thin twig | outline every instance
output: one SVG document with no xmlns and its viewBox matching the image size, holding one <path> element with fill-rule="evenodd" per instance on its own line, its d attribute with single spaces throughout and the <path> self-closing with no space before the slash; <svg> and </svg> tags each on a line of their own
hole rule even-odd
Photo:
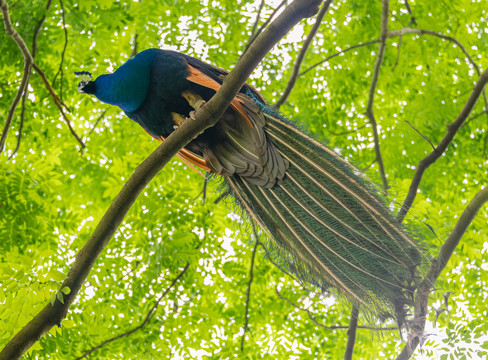
<svg viewBox="0 0 488 360">
<path fill-rule="evenodd" d="M 374 160 L 370 162 L 370 164 L 365 167 L 360 169 L 363 173 L 364 173 L 371 168 L 376 161 L 376 157 L 375 159 L 372 159 Z"/>
<path fill-rule="evenodd" d="M 90 355 L 97 350 L 106 345 L 118 339 L 128 336 L 144 327 L 153 317 L 161 301 L 168 293 L 174 286 L 178 280 L 182 277 L 187 270 L 190 264 L 188 262 L 183 269 L 178 275 L 166 289 L 163 293 L 156 301 L 147 314 L 145 318 L 142 323 L 132 329 L 121 334 L 111 338 L 104 341 L 100 344 L 88 350 L 80 356 L 74 360 L 79 360 L 85 358 Z"/>
<path fill-rule="evenodd" d="M 24 125 L 25 115 L 26 105 L 26 101 L 28 92 L 27 88 L 22 97 L 22 105 L 21 112 L 20 121 L 17 138 L 16 146 L 9 157 L 8 158 L 9 160 L 13 158 L 14 156 L 18 151 L 19 150 L 22 137 L 22 133 Z"/>
<path fill-rule="evenodd" d="M 5 0 L 0 0 L 0 10 L 1 10 L 4 23 L 5 32 L 16 42 L 24 57 L 24 63 L 22 79 L 17 92 L 13 100 L 9 109 L 0 140 L 0 154 L 4 149 L 6 140 L 15 111 L 23 93 L 26 91 L 30 75 L 31 67 L 34 61 L 32 56 L 27 47 L 23 39 L 13 27 L 11 21 L 9 13 L 9 6 Z"/>
<path fill-rule="evenodd" d="M 436 32 L 430 30 L 410 28 L 406 27 L 405 28 L 398 30 L 391 31 L 387 32 L 387 38 L 398 37 L 408 34 L 425 35 L 429 35 L 443 39 L 454 43 L 462 50 L 469 62 L 474 68 L 479 77 L 480 71 L 478 66 L 462 44 L 456 39 L 452 37 Z M 381 41 L 378 39 L 376 40 L 372 40 L 367 42 L 354 45 L 347 48 L 346 49 L 333 54 L 321 61 L 314 64 L 298 75 L 301 76 L 308 72 L 333 58 L 355 49 L 358 48 L 378 43 Z"/>
<path fill-rule="evenodd" d="M 459 47 L 475 70 L 479 78 L 481 76 L 481 72 L 479 67 L 467 50 L 456 38 L 439 33 L 434 31 L 422 29 L 410 28 L 404 28 L 396 31 L 389 32 L 389 36 L 399 36 L 407 34 L 429 35 L 443 39 L 451 42 L 455 44 Z M 482 93 L 484 102 L 484 108 L 487 113 L 487 120 L 488 118 L 488 100 L 485 89 Z"/>
<path fill-rule="evenodd" d="M 284 296 L 279 292 L 278 287 L 276 287 L 275 290 L 279 298 L 289 303 L 290 305 L 299 310 L 307 313 L 310 319 L 318 326 L 324 329 L 329 330 L 342 330 L 349 329 L 349 326 L 341 325 L 326 326 L 318 322 L 310 310 L 304 308 L 299 306 Z M 363 326 L 357 326 L 358 329 L 365 329 L 375 331 L 385 331 L 398 330 L 398 327 L 385 327 Z"/>
<path fill-rule="evenodd" d="M 133 48 L 130 56 L 131 58 L 136 56 L 138 53 L 138 34 L 136 30 L 133 37 Z"/>
<path fill-rule="evenodd" d="M 26 101 L 28 93 L 28 82 L 25 91 L 23 92 L 22 101 L 22 106 L 18 133 L 16 146 L 9 158 L 10 160 L 17 153 L 20 147 L 21 140 L 25 117 Z M 50 7 L 53 0 L 48 0 L 44 13 L 34 29 L 32 44 L 32 49 L 31 53 L 34 60 L 37 52 L 37 38 L 43 23 L 46 17 L 46 14 Z M 31 71 L 28 72 L 31 73 Z M 30 73 L 29 76 L 30 79 Z"/>
<path fill-rule="evenodd" d="M 389 7 L 389 0 L 382 0 L 381 32 L 380 35 L 380 43 L 378 51 L 378 55 L 375 62 L 369 94 L 368 102 L 366 110 L 366 115 L 371 123 L 373 132 L 375 153 L 383 185 L 385 193 L 389 188 L 387 180 L 382 156 L 380 148 L 379 136 L 376 121 L 373 110 L 373 102 L 380 71 L 384 56 L 385 51 L 388 27 Z"/>
<path fill-rule="evenodd" d="M 435 149 L 435 147 L 428 137 L 423 134 L 411 124 L 408 120 L 404 120 L 410 127 L 425 139 L 431 146 L 434 151 Z"/>
<path fill-rule="evenodd" d="M 62 20 L 64 35 L 65 40 L 60 63 L 58 71 L 55 75 L 52 82 L 52 86 L 54 87 L 55 85 L 56 79 L 59 74 L 60 74 L 60 99 L 64 98 L 63 97 L 63 64 L 68 43 L 68 32 L 66 27 L 65 10 L 62 0 L 59 0 L 60 6 L 62 10 Z"/>
<path fill-rule="evenodd" d="M 408 0 L 404 0 L 404 3 L 407 10 L 410 15 L 412 14 L 412 13 Z"/>
<path fill-rule="evenodd" d="M 396 360 L 406 360 L 410 358 L 423 337 L 427 315 L 428 305 L 428 300 L 431 290 L 459 243 L 462 237 L 482 206 L 488 201 L 488 187 L 486 184 L 484 189 L 477 193 L 466 207 L 451 233 L 442 246 L 436 259 L 433 260 L 429 271 L 421 283 L 416 292 L 414 317 L 410 322 L 410 333 L 407 342 L 398 356 Z M 486 70 L 482 75 L 486 73 Z"/>
<path fill-rule="evenodd" d="M 299 71 L 308 49 L 314 38 L 330 5 L 333 0 L 326 0 L 322 5 L 322 7 L 317 15 L 315 22 L 306 39 L 299 53 L 292 69 L 292 73 L 284 91 L 280 99 L 274 104 L 273 109 L 279 110 L 280 106 L 284 104 L 287 100 L 290 94 L 294 87 L 299 76 Z"/>
<path fill-rule="evenodd" d="M 413 16 L 413 14 L 409 4 L 408 0 L 404 0 L 404 3 L 406 8 L 408 12 L 411 16 L 409 23 L 409 25 L 414 25 L 414 27 L 417 23 L 415 16 Z"/>
<path fill-rule="evenodd" d="M 271 21 L 278 11 L 287 1 L 288 0 L 283 0 L 274 10 L 264 23 L 261 26 L 257 32 L 252 36 L 251 37 L 246 45 L 246 46 L 241 57 L 246 53 L 249 48 L 260 34 L 261 34 L 266 27 Z"/>
<path fill-rule="evenodd" d="M 265 2 L 264 0 L 261 0 L 258 11 L 257 16 L 252 28 L 251 35 L 251 36 L 248 42 L 251 40 L 251 39 L 255 34 L 257 27 L 258 24 L 260 20 L 262 10 L 264 6 Z"/>
<path fill-rule="evenodd" d="M 344 360 L 352 360 L 354 348 L 355 346 L 356 337 L 356 333 L 358 326 L 359 309 L 357 305 L 353 305 L 351 313 L 351 317 L 350 322 L 347 333 L 348 338 L 344 358 Z"/>
<path fill-rule="evenodd" d="M 81 146 L 82 150 L 86 145 L 80 137 L 76 133 L 72 126 L 71 122 L 68 118 L 64 111 L 66 108 L 69 112 L 69 109 L 57 95 L 47 79 L 43 71 L 34 63 L 32 66 L 38 73 L 43 81 L 51 96 L 59 110 L 71 133 L 75 138 Z"/>
<path fill-rule="evenodd" d="M 438 145 L 432 152 L 419 162 L 414 174 L 408 193 L 396 218 L 401 223 L 412 205 L 417 193 L 418 188 L 424 172 L 427 168 L 441 157 L 448 147 L 459 129 L 465 121 L 471 112 L 488 81 L 488 68 L 481 75 L 465 105 L 456 119 L 456 120 L 447 126 L 447 131 L 445 135 Z"/>
<path fill-rule="evenodd" d="M 402 40 L 402 36 L 400 36 L 399 39 L 397 49 L 397 56 L 393 67 L 392 68 L 392 73 L 395 70 L 399 62 L 400 55 L 401 49 Z"/>
<path fill-rule="evenodd" d="M 335 136 L 341 136 L 353 133 L 357 133 L 360 130 L 366 127 L 368 125 L 366 124 L 363 125 L 359 127 L 354 129 L 341 132 L 335 132 L 328 129 L 327 132 Z"/>
<path fill-rule="evenodd" d="M 71 132 L 83 148 L 85 145 L 79 136 L 76 134 L 64 112 L 63 107 L 69 109 L 56 94 L 50 84 L 42 70 L 36 64 L 25 42 L 12 25 L 9 13 L 9 8 L 7 2 L 4 0 L 0 0 L 0 8 L 4 22 L 5 32 L 16 42 L 24 57 L 24 68 L 22 80 L 17 93 L 10 107 L 0 141 L 0 152 L 3 151 L 6 139 L 15 110 L 20 100 L 22 94 L 26 90 L 31 68 L 32 66 L 41 77 L 44 83 L 55 103 L 58 107 Z"/>
<path fill-rule="evenodd" d="M 100 121 L 104 118 L 107 111 L 107 109 L 104 109 L 103 111 L 97 119 L 93 126 L 92 127 L 87 135 L 88 138 L 93 132 L 96 128 Z"/>
<path fill-rule="evenodd" d="M 244 345 L 246 333 L 248 331 L 249 319 L 249 309 L 250 299 L 251 287 L 253 279 L 253 273 L 256 251 L 257 253 L 257 248 L 259 244 L 259 241 L 256 236 L 253 252 L 251 258 L 251 262 L 249 274 L 249 278 L 246 295 L 245 310 L 245 319 L 241 341 L 241 346 L 240 348 L 242 353 L 244 350 Z M 253 227 L 254 229 L 254 224 Z"/>
<path fill-rule="evenodd" d="M 96 128 L 100 121 L 104 118 L 107 111 L 107 109 L 104 109 L 102 113 L 97 119 L 95 123 L 90 130 L 86 136 L 84 136 L 84 141 L 87 141 L 89 137 L 93 132 Z M 83 147 L 80 150 L 80 152 L 83 156 L 83 152 L 87 148 Z"/>
<path fill-rule="evenodd" d="M 314 69 L 315 67 L 319 66 L 324 63 L 335 57 L 342 55 L 357 48 L 363 47 L 378 43 L 381 41 L 379 40 L 373 40 L 367 42 L 354 45 L 347 48 L 331 55 L 321 61 L 314 64 L 299 74 L 299 77 Z"/>
<path fill-rule="evenodd" d="M 487 133 L 484 138 L 483 152 L 483 156 L 486 160 L 487 155 L 488 139 L 488 133 Z"/>
<path fill-rule="evenodd" d="M 209 179 L 210 172 L 207 172 L 205 178 L 204 176 L 204 181 L 201 194 L 202 194 L 202 204 L 205 204 L 207 195 L 207 190 Z"/>
<path fill-rule="evenodd" d="M 406 27 L 401 29 L 388 32 L 388 37 L 392 37 L 401 36 L 409 34 L 422 35 L 429 35 L 443 39 L 455 43 L 462 51 L 465 55 L 468 60 L 472 65 L 475 69 L 479 77 L 480 71 L 478 66 L 470 55 L 466 49 L 456 38 L 449 36 L 431 30 L 412 28 Z"/>
<path fill-rule="evenodd" d="M 463 123 L 462 127 L 463 127 L 469 123 L 470 122 L 487 113 L 488 112 L 484 110 L 480 112 L 479 113 L 474 115 L 465 121 L 465 123 Z"/>
</svg>

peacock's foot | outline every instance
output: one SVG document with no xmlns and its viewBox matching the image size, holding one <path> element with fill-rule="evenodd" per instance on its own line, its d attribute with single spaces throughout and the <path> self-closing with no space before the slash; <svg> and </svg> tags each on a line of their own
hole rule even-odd
<svg viewBox="0 0 488 360">
<path fill-rule="evenodd" d="M 198 99 L 194 104 L 194 110 L 189 113 L 189 119 L 194 120 L 195 120 L 195 115 L 198 110 L 206 103 L 206 101 L 202 99 Z"/>
</svg>

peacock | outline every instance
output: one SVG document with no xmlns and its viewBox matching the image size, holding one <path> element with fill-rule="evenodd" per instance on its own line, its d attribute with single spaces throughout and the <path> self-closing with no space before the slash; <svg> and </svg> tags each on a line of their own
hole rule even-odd
<svg viewBox="0 0 488 360">
<path fill-rule="evenodd" d="M 366 312 L 379 316 L 392 315 L 401 325 L 412 300 L 423 256 L 421 248 L 395 218 L 386 206 L 375 185 L 335 152 L 303 132 L 294 124 L 269 107 L 261 94 L 252 86 L 244 84 L 216 125 L 206 130 L 179 152 L 181 159 L 190 165 L 221 176 L 227 190 L 255 225 L 260 227 L 268 240 L 275 261 L 304 281 L 323 289 L 334 289 Z M 149 49 L 141 52 L 121 66 L 114 73 L 101 75 L 92 82 L 90 73 L 84 71 L 77 74 L 88 76 L 79 83 L 78 90 L 82 93 L 93 95 L 103 102 L 117 106 L 131 119 L 138 123 L 154 138 L 162 141 L 216 93 L 228 72 L 182 53 L 158 49 Z"/>
</svg>

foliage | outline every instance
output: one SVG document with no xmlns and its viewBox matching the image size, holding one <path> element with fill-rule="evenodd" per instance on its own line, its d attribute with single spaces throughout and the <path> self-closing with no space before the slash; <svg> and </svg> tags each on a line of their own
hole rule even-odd
<svg viewBox="0 0 488 360">
<path fill-rule="evenodd" d="M 86 144 L 84 151 L 69 131 L 37 73 L 31 75 L 19 151 L 14 155 L 23 104 L 17 108 L 0 162 L 0 348 L 47 303 L 70 289 L 58 289 L 77 253 L 133 170 L 159 144 L 114 108 L 78 94 L 74 71 L 87 70 L 96 76 L 114 69 L 127 60 L 133 51 L 154 47 L 176 49 L 231 70 L 249 40 L 261 1 L 241 0 L 132 1 L 54 0 L 47 11 L 47 1 L 9 1 L 12 23 L 30 48 L 38 22 L 46 16 L 37 38 L 36 62 L 72 111 L 67 116 Z M 216 204 L 218 181 L 210 181 L 206 201 L 202 203 L 203 178 L 176 159 L 150 183 L 96 263 L 62 327 L 54 329 L 29 350 L 26 358 L 59 359 L 76 358 L 92 348 L 141 324 L 158 299 L 189 262 L 189 268 L 161 300 L 152 318 L 139 330 L 107 344 L 89 355 L 96 359 L 135 358 L 340 358 L 344 354 L 350 307 L 326 294 L 310 293 L 268 261 L 263 247 L 258 247 L 251 284 L 249 274 L 253 249 L 251 232 L 240 212 L 224 201 Z M 433 149 L 407 122 L 437 145 L 465 103 L 479 75 L 458 45 L 433 35 L 409 35 L 388 38 L 374 104 L 392 207 L 403 201 L 418 162 Z M 365 113 L 378 44 L 371 44 L 326 61 L 300 77 L 282 112 L 289 118 L 301 121 L 311 132 L 379 182 L 372 130 Z M 440 315 L 418 358 L 474 358 L 486 355 L 486 318 L 487 208 L 473 222 L 436 286 L 429 320 L 434 321 L 434 308 L 445 307 L 443 293 L 451 291 L 449 311 Z M 448 150 L 425 174 L 408 221 L 434 255 L 449 234 L 467 203 L 487 183 L 487 112 L 481 97 L 468 121 L 457 134 Z M 485 67 L 488 36 L 486 4 L 482 1 L 408 1 L 413 14 L 408 13 L 404 1 L 390 1 L 389 30 L 398 30 L 407 25 L 454 37 L 461 43 L 479 67 Z M 381 1 L 334 1 L 305 58 L 302 70 L 347 47 L 377 39 L 380 31 Z M 249 80 L 273 104 L 285 87 L 301 43 L 314 22 L 311 18 L 300 25 L 271 52 Z M 0 118 L 5 119 L 22 77 L 23 57 L 13 39 L 0 31 Z M 355 352 L 362 358 L 395 357 L 402 345 L 395 330 L 371 337 L 370 330 L 358 329 Z M 241 353 L 247 289 L 250 284 L 249 326 Z M 279 2 L 267 0 L 257 27 L 267 19 Z M 309 310 L 318 323 L 326 326 L 343 325 L 346 329 L 325 329 L 315 324 L 307 314 L 283 299 Z M 422 222 L 434 229 L 434 235 Z"/>
</svg>

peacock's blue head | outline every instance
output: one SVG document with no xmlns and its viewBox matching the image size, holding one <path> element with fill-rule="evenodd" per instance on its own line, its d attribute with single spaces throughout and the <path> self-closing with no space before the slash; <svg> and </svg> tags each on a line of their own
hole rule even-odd
<svg viewBox="0 0 488 360">
<path fill-rule="evenodd" d="M 150 80 L 150 68 L 153 57 L 153 52 L 147 50 L 140 53 L 121 66 L 113 73 L 99 76 L 95 81 L 90 80 L 92 74 L 86 71 L 75 72 L 76 75 L 83 76 L 78 86 L 78 91 L 82 93 L 95 95 L 100 100 L 106 103 L 118 106 L 127 113 L 131 113 L 137 110 L 141 106 L 145 99 L 149 88 Z"/>
</svg>

